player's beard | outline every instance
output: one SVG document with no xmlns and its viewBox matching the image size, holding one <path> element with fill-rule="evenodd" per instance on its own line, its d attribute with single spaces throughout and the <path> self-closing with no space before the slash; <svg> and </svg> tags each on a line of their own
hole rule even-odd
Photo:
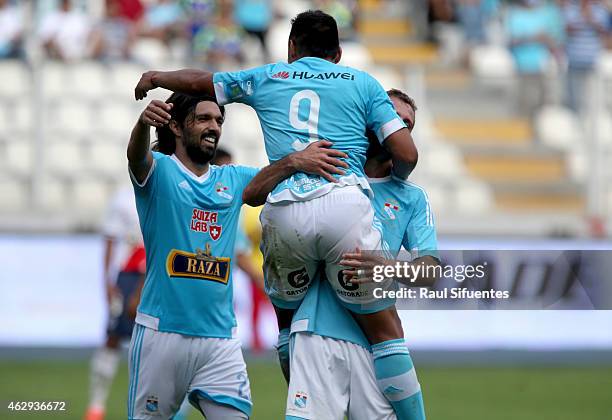
<svg viewBox="0 0 612 420">
<path fill-rule="evenodd" d="M 205 133 L 200 136 L 196 138 L 192 138 L 186 141 L 184 145 L 187 154 L 192 161 L 197 164 L 206 164 L 214 157 L 218 142 L 218 139 L 216 135 L 212 133 Z M 205 142 L 204 137 L 211 135 L 215 138 L 215 144 L 214 146 L 207 144 L 203 147 L 201 145 L 202 142 Z"/>
</svg>

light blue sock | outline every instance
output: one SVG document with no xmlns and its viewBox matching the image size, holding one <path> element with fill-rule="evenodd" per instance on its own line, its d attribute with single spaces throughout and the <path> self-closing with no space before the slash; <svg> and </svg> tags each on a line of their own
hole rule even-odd
<svg viewBox="0 0 612 420">
<path fill-rule="evenodd" d="M 288 384 L 289 383 L 290 373 L 290 354 L 289 349 L 290 329 L 286 328 L 279 331 L 278 342 L 276 347 L 281 368 L 282 372 Z"/>
<path fill-rule="evenodd" d="M 409 352 L 403 339 L 395 339 L 376 344 L 372 346 L 375 374 L 379 388 L 385 397 L 389 401 L 395 412 L 398 420 L 425 420 L 424 407 L 420 388 Z"/>
</svg>

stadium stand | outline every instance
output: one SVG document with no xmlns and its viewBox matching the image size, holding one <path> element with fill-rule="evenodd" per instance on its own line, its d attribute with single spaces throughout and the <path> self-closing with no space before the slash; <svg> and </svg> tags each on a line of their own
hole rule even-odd
<svg viewBox="0 0 612 420">
<path fill-rule="evenodd" d="M 444 36 L 437 43 L 423 40 L 409 14 L 411 2 L 361 0 L 354 37 L 345 42 L 343 63 L 370 70 L 385 88 L 397 87 L 406 89 L 416 98 L 419 109 L 415 137 L 421 151 L 421 160 L 413 179 L 428 190 L 438 220 L 444 220 L 439 229 L 444 234 L 446 223 L 471 229 L 471 216 L 479 215 L 479 224 L 487 220 L 501 232 L 515 233 L 516 221 L 529 216 L 540 227 L 534 234 L 554 232 L 561 223 L 574 234 L 586 234 L 585 217 L 590 214 L 587 184 L 593 169 L 593 147 L 609 158 L 612 147 L 612 100 L 605 96 L 595 106 L 597 118 L 579 116 L 553 100 L 530 118 L 520 115 L 515 106 L 517 83 L 512 54 L 498 41 L 504 37 L 496 33 L 494 41 L 472 47 L 465 61 L 455 62 L 445 54 Z M 10 215 L 11 225 L 1 227 L 8 230 L 27 230 L 33 219 L 52 220 L 53 214 L 67 221 L 74 212 L 74 223 L 57 223 L 58 230 L 95 229 L 109 195 L 126 177 L 124 150 L 129 132 L 143 105 L 132 100 L 133 88 L 141 73 L 149 68 L 177 68 L 189 65 L 189 60 L 176 58 L 189 50 L 186 39 L 169 48 L 157 39 L 139 38 L 132 50 L 131 62 L 103 62 L 91 60 L 68 62 L 41 59 L 36 48 L 22 59 L 0 60 L 0 151 L 0 215 Z M 222 140 L 234 154 L 237 162 L 259 166 L 265 164 L 261 133 L 255 114 L 245 106 L 230 106 Z M 290 16 L 310 6 L 310 1 L 280 1 L 277 8 L 282 17 L 273 22 L 268 33 L 268 46 L 273 60 L 285 59 Z M 612 52 L 603 53 L 596 72 L 602 93 L 612 85 Z M 258 65 L 259 45 L 248 39 L 245 66 Z M 150 98 L 166 99 L 168 92 L 155 90 Z M 609 169 L 602 167 L 601 176 L 610 179 Z M 493 18 L 499 31 L 502 13 Z M 612 190 L 601 193 L 612 201 Z M 598 211 L 603 215 L 609 214 L 609 207 Z"/>
</svg>

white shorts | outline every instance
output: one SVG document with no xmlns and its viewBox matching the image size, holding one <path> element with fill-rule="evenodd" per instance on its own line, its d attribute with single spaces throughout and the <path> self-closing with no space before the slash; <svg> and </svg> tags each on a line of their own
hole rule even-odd
<svg viewBox="0 0 612 420">
<path fill-rule="evenodd" d="M 295 309 L 304 297 L 321 263 L 325 264 L 325 274 L 339 298 L 351 311 L 363 313 L 375 312 L 390 306 L 395 302 L 377 300 L 373 295 L 374 288 L 391 288 L 389 283 L 352 284 L 345 279 L 342 272 L 345 267 L 338 264 L 345 252 L 353 251 L 357 248 L 364 250 L 380 250 L 384 248 L 381 233 L 380 223 L 375 217 L 370 200 L 360 187 L 353 186 L 332 189 L 327 195 L 301 202 L 266 203 L 261 213 L 260 219 L 263 230 L 261 248 L 264 258 L 264 272 L 267 294 L 276 306 L 287 309 Z"/>
<path fill-rule="evenodd" d="M 395 420 L 396 416 L 391 406 L 379 390 L 376 381 L 371 353 L 361 346 L 348 342 L 303 332 L 292 334 L 290 346 L 291 350 L 290 363 L 291 374 L 287 402 L 286 415 L 309 419 L 342 420 L 347 416 L 349 420 Z"/>
<path fill-rule="evenodd" d="M 198 399 L 206 399 L 220 404 L 232 406 L 250 416 L 252 405 L 246 367 L 238 340 L 184 336 L 180 334 L 161 332 L 136 324 L 129 349 L 129 371 L 128 420 L 145 419 L 169 419 L 176 413 L 187 393 L 191 402 L 199 409 Z"/>
</svg>

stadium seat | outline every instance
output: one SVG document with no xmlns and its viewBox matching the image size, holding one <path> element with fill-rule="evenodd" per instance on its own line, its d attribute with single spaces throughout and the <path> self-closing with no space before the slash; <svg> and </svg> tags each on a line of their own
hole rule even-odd
<svg viewBox="0 0 612 420">
<path fill-rule="evenodd" d="M 127 170 L 127 160 L 125 147 L 114 142 L 108 142 L 104 139 L 99 139 L 90 144 L 87 162 L 88 170 L 93 171 L 107 177 L 114 179 L 121 178 Z"/>
<path fill-rule="evenodd" d="M 542 108 L 536 116 L 535 123 L 535 128 L 537 136 L 542 142 L 554 148 L 566 150 L 570 148 L 577 142 L 581 141 L 582 133 L 580 123 L 577 116 L 569 109 L 559 106 L 548 105 Z"/>
<path fill-rule="evenodd" d="M 45 210 L 55 211 L 60 210 L 66 210 L 73 205 L 72 204 L 67 195 L 67 188 L 66 184 L 57 178 L 49 175 L 44 175 L 41 179 L 41 187 L 40 196 L 38 197 L 41 207 Z"/>
<path fill-rule="evenodd" d="M 128 136 L 139 115 L 134 110 L 134 108 L 130 102 L 120 101 L 113 101 L 109 102 L 105 101 L 103 103 L 95 108 L 96 112 L 94 117 L 95 125 L 109 132 L 118 133 L 122 133 Z"/>
<path fill-rule="evenodd" d="M 233 104 L 227 108 L 227 118 L 223 128 L 223 132 L 221 140 L 221 147 L 225 143 L 231 143 L 235 146 L 242 147 L 245 145 L 257 145 L 263 149 L 263 136 L 257 116 L 255 112 L 247 106 L 240 104 Z"/>
<path fill-rule="evenodd" d="M 101 97 L 107 92 L 110 79 L 107 73 L 108 68 L 97 62 L 92 61 L 71 65 L 69 69 L 70 75 L 70 82 L 66 87 L 68 91 L 76 95 L 94 98 Z"/>
<path fill-rule="evenodd" d="M 486 45 L 473 48 L 470 53 L 470 63 L 472 70 L 476 76 L 487 79 L 511 79 L 514 75 L 514 61 L 509 51 L 504 46 Z"/>
<path fill-rule="evenodd" d="M 394 69 L 387 67 L 379 66 L 370 69 L 370 73 L 383 87 L 386 90 L 393 88 L 402 89 L 404 85 L 402 79 L 398 73 Z"/>
<path fill-rule="evenodd" d="M 120 62 L 114 64 L 110 69 L 110 80 L 109 84 L 110 92 L 127 100 L 132 100 L 134 88 L 140 77 L 148 68 L 135 63 L 125 62 Z"/>
<path fill-rule="evenodd" d="M 43 94 L 46 99 L 53 99 L 66 96 L 66 92 L 65 88 L 71 83 L 68 68 L 65 64 L 49 61 L 44 64 L 42 68 L 42 86 Z"/>
<path fill-rule="evenodd" d="M 596 125 L 595 127 L 598 138 L 602 143 L 602 145 L 606 150 L 610 150 L 612 147 L 612 114 L 604 111 L 598 114 L 596 120 Z"/>
<path fill-rule="evenodd" d="M 0 97 L 4 98 L 11 97 L 17 97 L 29 91 L 31 84 L 30 73 L 28 67 L 22 62 L 18 60 L 0 60 L 0 75 L 2 75 L 2 79 L 0 85 Z"/>
<path fill-rule="evenodd" d="M 92 128 L 92 115 L 89 103 L 84 101 L 69 100 L 63 101 L 56 105 L 47 107 L 46 120 L 50 129 L 61 132 L 78 133 L 78 134 L 91 132 Z"/>
<path fill-rule="evenodd" d="M 607 80 L 612 80 L 612 51 L 604 51 L 600 56 L 597 64 L 597 68 L 600 73 Z"/>
<path fill-rule="evenodd" d="M 12 139 L 5 145 L 6 149 L 6 169 L 13 173 L 20 175 L 28 175 L 32 173 L 33 165 L 32 167 L 33 162 L 32 147 L 28 140 L 22 141 L 16 139 Z"/>
<path fill-rule="evenodd" d="M 109 190 L 105 182 L 94 178 L 84 178 L 74 184 L 72 193 L 73 202 L 72 204 L 77 212 L 87 212 L 91 211 L 97 214 L 102 213 L 107 206 Z"/>
<path fill-rule="evenodd" d="M 150 38 L 139 38 L 132 47 L 132 57 L 135 61 L 143 63 L 149 67 L 155 67 L 169 61 L 169 50 L 161 41 Z"/>
<path fill-rule="evenodd" d="M 493 205 L 494 200 L 492 191 L 490 189 L 484 182 L 472 179 L 461 178 L 456 181 L 455 186 L 451 189 L 453 197 L 453 205 L 452 207 L 463 213 L 476 214 L 484 213 L 490 210 Z"/>
<path fill-rule="evenodd" d="M 26 184 L 15 179 L 10 179 L 4 178 L 0 180 L 0 211 L 4 213 L 14 212 L 25 209 L 28 204 L 28 189 Z"/>
<path fill-rule="evenodd" d="M 360 69 L 364 69 L 369 67 L 372 65 L 373 61 L 368 49 L 362 44 L 355 42 L 343 42 L 342 45 L 342 58 L 340 64 L 347 66 L 354 67 Z"/>
<path fill-rule="evenodd" d="M 452 146 L 437 142 L 432 144 L 428 147 L 426 155 L 422 158 L 425 171 L 429 174 L 444 179 L 454 179 L 461 175 L 465 172 L 462 156 L 459 150 Z"/>
<path fill-rule="evenodd" d="M 13 114 L 11 121 L 12 128 L 20 131 L 28 131 L 32 130 L 33 124 L 33 115 L 35 111 L 32 108 L 32 103 L 29 98 L 16 102 L 12 110 Z M 37 103 L 36 106 L 42 105 Z"/>
<path fill-rule="evenodd" d="M 286 61 L 288 52 L 288 38 L 291 27 L 289 21 L 284 20 L 281 22 L 276 22 L 272 24 L 267 34 L 267 42 L 270 53 L 270 57 L 273 62 Z"/>
<path fill-rule="evenodd" d="M 79 143 L 67 141 L 50 142 L 47 148 L 46 161 L 46 166 L 51 173 L 70 178 L 76 176 L 76 173 L 83 168 L 85 164 L 80 145 Z"/>
<path fill-rule="evenodd" d="M 589 171 L 588 157 L 587 157 L 584 144 L 575 144 L 572 148 L 568 149 L 566 155 L 567 169 L 570 177 L 574 182 L 579 183 L 586 181 Z"/>
</svg>

